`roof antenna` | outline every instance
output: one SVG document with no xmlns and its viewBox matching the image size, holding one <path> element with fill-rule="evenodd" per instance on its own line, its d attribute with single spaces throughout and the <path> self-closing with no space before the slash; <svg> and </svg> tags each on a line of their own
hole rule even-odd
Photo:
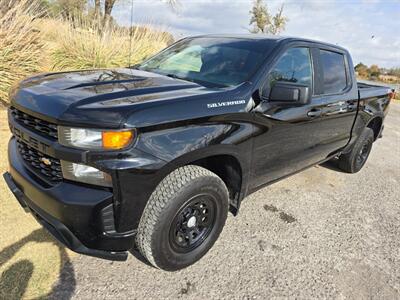
<svg viewBox="0 0 400 300">
<path fill-rule="evenodd" d="M 132 48 L 132 44 L 133 26 L 133 16 L 134 4 L 134 0 L 131 0 L 131 4 L 130 21 L 130 26 L 129 30 L 130 34 L 129 39 L 129 50 L 128 65 L 129 69 L 131 66 L 131 62 Z"/>
</svg>

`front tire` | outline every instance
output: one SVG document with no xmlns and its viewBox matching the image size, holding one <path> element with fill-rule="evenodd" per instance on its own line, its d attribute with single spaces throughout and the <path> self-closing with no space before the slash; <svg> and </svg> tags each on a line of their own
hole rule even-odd
<svg viewBox="0 0 400 300">
<path fill-rule="evenodd" d="M 192 165 L 188 165 L 177 169 L 163 179 L 152 194 L 146 206 L 140 221 L 136 238 L 136 243 L 141 254 L 155 267 L 168 271 L 175 271 L 188 266 L 199 260 L 211 248 L 221 232 L 226 220 L 228 211 L 228 191 L 223 181 L 215 174 L 204 168 Z"/>
<path fill-rule="evenodd" d="M 374 141 L 374 131 L 370 128 L 365 128 L 353 146 L 349 153 L 343 154 L 339 157 L 338 165 L 340 169 L 348 173 L 357 173 L 363 167 L 367 160 L 369 155 L 372 148 L 372 145 Z"/>
</svg>

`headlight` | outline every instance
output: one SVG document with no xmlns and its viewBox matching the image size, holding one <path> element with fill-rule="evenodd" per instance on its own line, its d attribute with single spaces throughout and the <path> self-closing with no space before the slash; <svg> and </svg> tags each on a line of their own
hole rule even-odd
<svg viewBox="0 0 400 300">
<path fill-rule="evenodd" d="M 101 130 L 89 129 L 75 128 L 71 128 L 62 126 L 58 126 L 58 135 L 60 144 L 77 148 L 87 149 L 106 150 L 115 150 L 124 148 L 128 146 L 133 140 L 134 136 L 134 132 L 131 130 L 123 131 Z"/>
<path fill-rule="evenodd" d="M 101 186 L 112 187 L 112 181 L 110 175 L 99 170 L 93 167 L 74 163 L 61 160 L 61 165 L 63 177 L 70 180 Z"/>
</svg>

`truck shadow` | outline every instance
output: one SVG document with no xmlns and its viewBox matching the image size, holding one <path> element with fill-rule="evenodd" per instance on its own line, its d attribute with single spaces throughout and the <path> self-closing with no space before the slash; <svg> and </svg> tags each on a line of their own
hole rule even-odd
<svg viewBox="0 0 400 300">
<path fill-rule="evenodd" d="M 0 267 L 9 261 L 25 245 L 30 242 L 43 243 L 51 243 L 57 247 L 60 255 L 60 264 L 59 277 L 52 289 L 47 295 L 41 295 L 40 298 L 45 299 L 70 299 L 75 291 L 76 285 L 74 270 L 73 266 L 67 253 L 64 246 L 56 241 L 43 229 L 37 229 L 29 235 L 15 243 L 3 249 L 0 253 Z M 34 271 L 34 265 L 29 259 L 23 259 L 14 263 L 1 274 L 0 281 L 0 290 L 2 295 L 7 295 L 7 299 L 21 299 L 23 296 Z"/>
<path fill-rule="evenodd" d="M 148 266 L 155 268 L 155 267 L 148 262 L 143 256 L 140 252 L 138 248 L 137 248 L 135 244 L 134 247 L 128 251 L 131 253 L 132 257 L 133 256 L 138 260 Z"/>
<path fill-rule="evenodd" d="M 333 160 L 328 161 L 321 164 L 320 166 L 324 167 L 333 171 L 339 172 L 342 173 L 346 173 L 338 167 L 338 161 L 337 159 L 333 159 Z"/>
</svg>

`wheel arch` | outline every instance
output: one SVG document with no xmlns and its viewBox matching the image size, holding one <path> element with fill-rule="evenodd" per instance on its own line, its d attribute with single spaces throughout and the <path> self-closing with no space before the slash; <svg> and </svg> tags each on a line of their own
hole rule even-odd
<svg viewBox="0 0 400 300">
<path fill-rule="evenodd" d="M 240 202 L 244 197 L 247 191 L 248 169 L 244 166 L 249 165 L 239 153 L 235 151 L 235 147 L 231 145 L 215 145 L 207 148 L 193 151 L 185 154 L 177 158 L 170 162 L 163 168 L 161 177 L 165 177 L 175 169 L 188 165 L 197 165 L 205 168 L 219 176 L 223 180 L 227 187 L 229 192 L 230 206 L 230 211 L 235 215 L 236 215 L 240 206 Z"/>
<path fill-rule="evenodd" d="M 239 207 L 239 202 L 242 185 L 242 168 L 237 158 L 231 155 L 224 154 L 222 155 L 215 155 L 202 158 L 192 162 L 189 164 L 197 165 L 205 168 L 219 176 L 224 182 L 228 189 L 229 193 L 230 205 L 232 213 L 236 214 Z"/>
<path fill-rule="evenodd" d="M 379 132 L 380 134 L 383 123 L 383 118 L 380 116 L 375 116 L 367 123 L 366 127 L 372 129 L 374 133 L 374 140 L 376 140 L 379 136 Z"/>
</svg>

